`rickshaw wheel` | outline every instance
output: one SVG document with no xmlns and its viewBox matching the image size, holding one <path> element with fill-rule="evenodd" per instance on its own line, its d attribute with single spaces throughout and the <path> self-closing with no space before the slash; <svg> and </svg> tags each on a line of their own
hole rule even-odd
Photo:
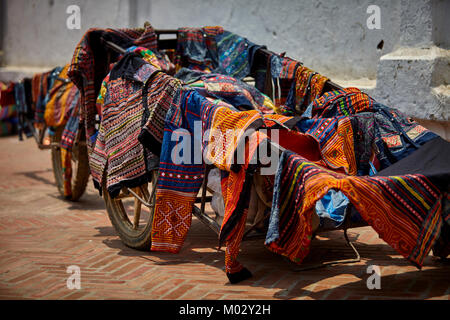
<svg viewBox="0 0 450 320">
<path fill-rule="evenodd" d="M 151 244 L 151 234 L 153 219 L 155 199 L 156 199 L 156 184 L 158 176 L 158 170 L 154 170 L 150 173 L 151 177 L 151 181 L 146 185 L 130 189 L 148 204 L 145 205 L 136 197 L 130 192 L 124 188 L 116 198 L 111 198 L 106 188 L 105 181 L 102 185 L 102 192 L 108 214 L 112 224 L 124 244 L 131 248 L 139 250 L 150 250 Z"/>
<path fill-rule="evenodd" d="M 77 141 L 74 145 L 72 151 L 72 179 L 71 183 L 72 193 L 70 197 L 65 197 L 67 200 L 76 201 L 83 195 L 87 185 L 89 177 L 89 165 L 88 160 L 87 147 Z M 64 197 L 64 180 L 61 153 L 60 147 L 52 147 L 51 152 L 53 171 L 59 193 Z M 54 135 L 51 136 L 51 142 L 59 144 L 60 143 L 63 130 L 63 127 L 59 127 L 55 131 Z"/>
</svg>

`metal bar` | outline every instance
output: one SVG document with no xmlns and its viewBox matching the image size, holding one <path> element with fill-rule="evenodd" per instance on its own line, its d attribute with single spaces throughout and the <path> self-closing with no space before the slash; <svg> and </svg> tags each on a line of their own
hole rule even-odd
<svg viewBox="0 0 450 320">
<path fill-rule="evenodd" d="M 178 30 L 176 29 L 155 29 L 155 33 L 158 35 L 163 34 L 173 34 L 178 35 Z"/>
<path fill-rule="evenodd" d="M 153 208 L 154 206 L 154 205 L 149 203 L 140 197 L 139 195 L 129 188 L 126 189 L 134 196 L 144 205 L 149 208 Z"/>
<path fill-rule="evenodd" d="M 212 200 L 212 196 L 205 196 L 205 198 L 204 196 L 205 202 L 211 202 Z M 195 201 L 195 203 L 201 203 L 203 198 L 203 197 L 197 197 Z"/>
<path fill-rule="evenodd" d="M 355 247 L 349 240 L 347 233 L 347 229 L 344 229 L 344 235 L 346 242 L 352 249 L 356 256 L 355 258 L 349 259 L 337 260 L 325 262 L 319 264 L 315 264 L 298 268 L 294 268 L 292 271 L 298 272 L 303 271 L 322 268 L 325 267 L 334 265 L 341 264 L 355 263 L 360 262 L 361 258 L 359 253 Z"/>
<path fill-rule="evenodd" d="M 137 230 L 139 226 L 139 223 L 141 211 L 141 207 L 142 203 L 136 198 L 134 198 L 134 208 L 133 225 L 133 229 Z M 141 193 L 140 190 L 139 193 Z"/>
<path fill-rule="evenodd" d="M 207 184 L 209 172 L 211 169 L 212 168 L 208 165 L 206 165 L 205 168 L 204 172 L 204 176 L 202 186 L 201 206 L 201 208 L 200 210 L 202 214 L 204 214 L 205 204 L 206 200 Z"/>
<path fill-rule="evenodd" d="M 267 218 L 267 215 L 265 215 L 262 217 L 256 222 L 244 233 L 243 238 L 244 239 L 246 239 L 248 237 L 249 233 L 255 229 L 258 224 L 259 224 Z"/>
<path fill-rule="evenodd" d="M 126 50 L 112 42 L 104 39 L 105 38 L 101 37 L 101 40 L 106 46 L 115 51 L 122 54 L 126 53 Z"/>
<path fill-rule="evenodd" d="M 52 143 L 48 145 L 40 144 L 38 144 L 38 148 L 42 150 L 46 150 L 55 148 L 59 148 L 61 147 L 60 144 L 56 143 Z"/>
<path fill-rule="evenodd" d="M 213 231 L 218 235 L 219 235 L 220 231 L 220 227 L 216 220 L 213 219 L 207 215 L 203 213 L 195 206 L 194 207 L 193 214 L 202 222 Z"/>
</svg>

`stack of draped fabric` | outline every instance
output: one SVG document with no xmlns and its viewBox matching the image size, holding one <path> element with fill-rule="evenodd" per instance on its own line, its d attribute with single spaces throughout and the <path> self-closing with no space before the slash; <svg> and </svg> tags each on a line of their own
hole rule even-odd
<svg viewBox="0 0 450 320">
<path fill-rule="evenodd" d="M 353 209 L 352 219 L 361 219 L 371 226 L 389 245 L 419 268 L 432 248 L 435 255 L 445 257 L 449 252 L 449 231 L 448 176 L 450 172 L 449 143 L 397 110 L 383 105 L 354 87 L 324 92 L 329 79 L 293 59 L 277 54 L 259 54 L 265 48 L 220 27 L 179 28 L 176 50 L 158 50 L 157 34 L 149 24 L 145 29 L 89 29 L 78 45 L 67 73 L 81 94 L 81 120 L 87 139 L 90 167 L 95 187 L 100 191 L 106 190 L 114 199 L 123 187 L 135 187 L 149 183 L 151 170 L 159 168 L 152 232 L 151 251 L 179 252 L 190 227 L 195 200 L 202 183 L 207 162 L 219 169 L 224 211 L 219 240 L 226 246 L 225 257 L 226 274 L 233 284 L 247 278 L 252 274 L 236 260 L 247 219 L 261 209 L 253 201 L 255 180 L 264 190 L 266 200 L 261 208 L 269 217 L 266 222 L 266 247 L 300 264 L 308 253 L 313 234 L 322 227 L 339 228 Z M 275 173 L 267 176 L 259 175 L 263 164 L 258 159 L 260 150 L 278 144 L 282 153 Z M 124 54 L 107 53 L 101 39 L 109 40 L 126 49 Z M 247 84 L 250 76 L 255 85 Z"/>
</svg>

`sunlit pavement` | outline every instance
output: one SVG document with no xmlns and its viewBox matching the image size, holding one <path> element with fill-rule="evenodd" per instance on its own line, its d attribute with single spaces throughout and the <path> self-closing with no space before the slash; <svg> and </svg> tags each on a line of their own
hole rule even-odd
<svg viewBox="0 0 450 320">
<path fill-rule="evenodd" d="M 239 259 L 253 274 L 252 278 L 236 285 L 229 284 L 224 271 L 224 251 L 217 251 L 217 236 L 194 217 L 186 242 L 179 254 L 157 253 L 137 251 L 124 246 L 109 221 L 103 201 L 90 182 L 86 194 L 76 203 L 65 201 L 58 195 L 51 168 L 50 151 L 39 151 L 32 139 L 21 142 L 14 136 L 0 139 L 0 299 L 449 299 L 450 289 L 450 265 L 431 256 L 427 257 L 422 270 L 418 270 L 381 240 L 370 227 L 350 229 L 349 236 L 362 256 L 362 262 L 306 271 L 295 271 L 297 266 L 270 252 L 265 248 L 262 239 L 243 242 Z M 313 243 L 310 254 L 305 264 L 338 259 L 348 259 L 354 257 L 351 249 L 347 247 L 341 230 L 320 235 Z M 81 289 L 68 289 L 66 280 L 72 275 L 66 271 L 69 266 L 79 266 Z M 381 272 L 379 288 L 368 289 L 376 284 L 373 272 L 367 271 L 370 265 L 378 266 Z"/>
</svg>

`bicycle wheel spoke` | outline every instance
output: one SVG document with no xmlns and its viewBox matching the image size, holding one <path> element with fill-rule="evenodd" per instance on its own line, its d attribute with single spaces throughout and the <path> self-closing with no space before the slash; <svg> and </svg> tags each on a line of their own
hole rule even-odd
<svg viewBox="0 0 450 320">
<path fill-rule="evenodd" d="M 134 200 L 134 212 L 133 223 L 133 227 L 135 230 L 138 229 L 142 205 L 141 201 L 135 197 Z M 139 187 L 132 191 L 134 191 L 140 196 L 141 196 L 141 192 Z"/>
</svg>

